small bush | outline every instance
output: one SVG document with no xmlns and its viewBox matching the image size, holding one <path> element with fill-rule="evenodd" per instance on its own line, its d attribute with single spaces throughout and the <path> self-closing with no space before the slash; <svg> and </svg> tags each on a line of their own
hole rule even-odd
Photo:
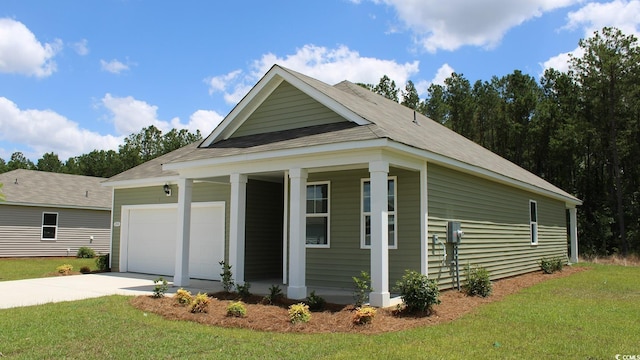
<svg viewBox="0 0 640 360">
<path fill-rule="evenodd" d="M 59 274 L 64 275 L 68 275 L 72 272 L 73 268 L 73 266 L 69 264 L 64 264 L 62 265 L 57 267 L 56 269 Z"/>
<path fill-rule="evenodd" d="M 91 269 L 87 266 L 83 266 L 80 268 L 80 272 L 83 274 L 87 274 L 91 273 Z"/>
<path fill-rule="evenodd" d="M 229 265 L 224 261 L 220 261 L 219 263 L 222 267 L 222 273 L 220 274 L 222 283 L 223 289 L 225 292 L 230 293 L 234 286 L 234 283 L 232 279 L 231 265 Z"/>
<path fill-rule="evenodd" d="M 309 322 L 311 318 L 311 314 L 308 305 L 301 303 L 296 304 L 289 305 L 288 312 L 290 322 L 294 324 L 299 323 L 305 323 Z"/>
<path fill-rule="evenodd" d="M 247 311 L 245 305 L 240 301 L 236 301 L 238 302 L 233 302 L 228 305 L 226 309 L 226 312 L 227 316 L 232 317 L 245 317 Z"/>
<path fill-rule="evenodd" d="M 242 299 L 246 299 L 251 296 L 251 294 L 249 290 L 251 285 L 250 284 L 249 282 L 246 282 L 242 285 L 240 285 L 236 284 L 236 291 L 238 294 Z"/>
<path fill-rule="evenodd" d="M 96 259 L 96 265 L 98 270 L 101 271 L 108 271 L 109 269 L 109 254 L 105 254 L 103 255 L 99 255 Z"/>
<path fill-rule="evenodd" d="M 284 296 L 281 289 L 279 285 L 272 285 L 269 289 L 270 293 L 263 298 L 263 302 L 268 304 L 272 304 L 276 303 L 279 299 L 283 298 Z"/>
<path fill-rule="evenodd" d="M 399 292 L 404 303 L 409 311 L 418 311 L 430 313 L 434 304 L 439 304 L 439 290 L 436 281 L 428 279 L 428 277 L 415 271 L 406 270 L 401 280 L 396 283 L 396 287 Z"/>
<path fill-rule="evenodd" d="M 181 288 L 179 289 L 178 289 L 175 295 L 175 298 L 178 303 L 182 305 L 186 305 L 190 304 L 193 300 L 193 296 L 192 295 L 189 291 L 182 288 Z"/>
<path fill-rule="evenodd" d="M 466 270 L 467 280 L 467 284 L 465 287 L 465 293 L 469 296 L 477 296 L 486 297 L 490 295 L 492 291 L 492 284 L 490 280 L 490 275 L 488 271 L 482 267 L 477 267 L 471 268 L 469 265 Z"/>
<path fill-rule="evenodd" d="M 189 306 L 191 314 L 192 313 L 207 313 L 210 300 L 207 294 L 205 293 L 198 293 L 193 299 L 190 304 Z"/>
<path fill-rule="evenodd" d="M 552 258 L 548 259 L 544 258 L 539 261 L 539 264 L 544 273 L 549 274 L 550 274 L 554 273 L 558 271 L 562 271 L 564 263 L 564 260 L 560 257 L 555 257 L 557 258 Z"/>
<path fill-rule="evenodd" d="M 319 311 L 323 310 L 326 303 L 325 299 L 315 294 L 315 291 L 312 291 L 305 301 L 311 311 Z"/>
<path fill-rule="evenodd" d="M 372 322 L 375 316 L 377 311 L 375 308 L 368 306 L 363 306 L 365 307 L 360 307 L 356 309 L 353 319 L 353 323 L 357 325 L 362 325 L 367 324 Z"/>
<path fill-rule="evenodd" d="M 160 298 L 164 297 L 166 292 L 168 289 L 168 282 L 162 277 L 160 277 L 153 281 L 154 284 L 156 284 L 153 290 L 153 298 Z"/>
<path fill-rule="evenodd" d="M 369 293 L 375 290 L 371 286 L 371 281 L 370 276 L 366 271 L 361 271 L 360 277 L 352 277 L 355 287 L 354 296 L 355 306 L 360 307 L 364 304 L 369 301 Z"/>
<path fill-rule="evenodd" d="M 76 257 L 79 258 L 94 258 L 95 256 L 95 251 L 92 249 L 88 247 L 80 247 L 77 252 Z"/>
</svg>

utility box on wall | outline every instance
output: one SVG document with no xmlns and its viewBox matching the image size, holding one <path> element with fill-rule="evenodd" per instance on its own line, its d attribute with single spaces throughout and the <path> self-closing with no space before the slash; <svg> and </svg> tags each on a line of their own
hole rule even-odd
<svg viewBox="0 0 640 360">
<path fill-rule="evenodd" d="M 460 243 L 462 238 L 464 234 L 462 230 L 461 229 L 461 223 L 456 221 L 449 221 L 447 225 L 447 242 L 452 243 Z"/>
</svg>

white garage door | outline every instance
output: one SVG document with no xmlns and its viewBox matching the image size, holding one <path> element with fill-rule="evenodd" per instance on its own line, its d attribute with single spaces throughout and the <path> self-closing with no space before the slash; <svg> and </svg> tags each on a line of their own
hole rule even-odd
<svg viewBox="0 0 640 360">
<path fill-rule="evenodd" d="M 123 249 L 121 253 L 122 260 L 126 265 L 125 271 L 173 276 L 175 269 L 176 240 L 177 234 L 177 208 L 176 204 L 152 206 L 133 206 L 123 207 L 123 218 L 128 220 L 123 225 L 121 238 Z M 225 212 L 223 203 L 192 203 L 189 277 L 203 279 L 220 280 L 220 263 L 224 258 Z"/>
</svg>

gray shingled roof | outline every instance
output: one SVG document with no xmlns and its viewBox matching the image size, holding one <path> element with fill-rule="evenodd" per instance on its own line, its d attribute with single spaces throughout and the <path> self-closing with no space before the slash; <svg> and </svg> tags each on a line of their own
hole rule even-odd
<svg viewBox="0 0 640 360">
<path fill-rule="evenodd" d="M 153 163 L 149 162 L 110 179 L 108 181 L 126 180 L 167 175 L 167 171 L 160 171 L 160 164 L 165 163 L 181 162 L 283 149 L 292 149 L 315 145 L 376 139 L 389 139 L 405 145 L 429 152 L 510 178 L 579 202 L 577 198 L 507 160 L 471 141 L 440 124 L 404 106 L 347 81 L 332 86 L 302 74 L 276 65 L 273 70 L 284 71 L 342 105 L 358 116 L 370 122 L 367 126 L 353 123 L 340 123 L 254 135 L 217 141 L 205 148 L 196 148 L 192 146 L 178 150 L 165 159 Z"/>
<path fill-rule="evenodd" d="M 59 207 L 72 207 L 110 210 L 112 203 L 112 190 L 101 186 L 101 182 L 105 180 L 104 178 L 46 172 L 31 170 L 18 169 L 0 174 L 0 183 L 4 184 L 1 189 L 7 204 L 14 204 Z"/>
</svg>

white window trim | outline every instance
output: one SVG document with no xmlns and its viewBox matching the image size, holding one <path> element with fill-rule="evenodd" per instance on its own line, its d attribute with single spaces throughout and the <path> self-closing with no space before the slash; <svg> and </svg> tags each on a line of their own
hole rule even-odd
<svg viewBox="0 0 640 360">
<path fill-rule="evenodd" d="M 58 232 L 59 214 L 58 212 L 44 212 L 42 213 L 41 224 L 41 240 L 46 241 L 56 241 L 57 239 Z M 54 225 L 45 225 L 44 223 L 45 215 L 47 214 L 55 214 L 56 216 L 56 224 Z M 52 238 L 45 238 L 44 235 L 44 228 L 46 227 L 53 227 L 55 230 L 55 236 Z"/>
<path fill-rule="evenodd" d="M 361 212 L 360 218 L 361 222 L 360 227 L 361 231 L 360 242 L 360 249 L 371 249 L 371 245 L 365 245 L 365 229 L 366 231 L 365 222 L 365 216 L 371 213 L 364 213 L 364 186 L 365 182 L 370 182 L 370 178 L 361 178 L 360 201 Z M 388 176 L 387 180 L 393 180 L 394 184 L 394 211 L 388 211 L 388 215 L 394 215 L 395 225 L 393 245 L 388 247 L 388 249 L 397 249 L 398 243 L 398 216 L 397 212 L 398 186 L 397 176 Z"/>
<path fill-rule="evenodd" d="M 311 185 L 320 185 L 327 184 L 327 211 L 325 215 L 325 213 L 319 214 L 306 214 L 306 202 L 305 205 L 305 223 L 307 218 L 320 217 L 326 217 L 327 221 L 327 244 L 307 244 L 305 238 L 305 248 L 330 248 L 330 218 L 331 218 L 330 214 L 331 204 L 330 205 L 331 199 L 331 188 L 330 181 L 320 181 L 316 182 L 307 182 L 307 187 Z"/>
<path fill-rule="evenodd" d="M 529 226 L 530 236 L 530 244 L 533 246 L 538 244 L 538 211 L 537 202 L 534 200 L 529 200 L 529 214 L 530 222 Z M 533 219 L 531 210 L 532 208 L 532 204 L 535 204 L 535 217 L 536 221 L 533 221 Z"/>
</svg>

